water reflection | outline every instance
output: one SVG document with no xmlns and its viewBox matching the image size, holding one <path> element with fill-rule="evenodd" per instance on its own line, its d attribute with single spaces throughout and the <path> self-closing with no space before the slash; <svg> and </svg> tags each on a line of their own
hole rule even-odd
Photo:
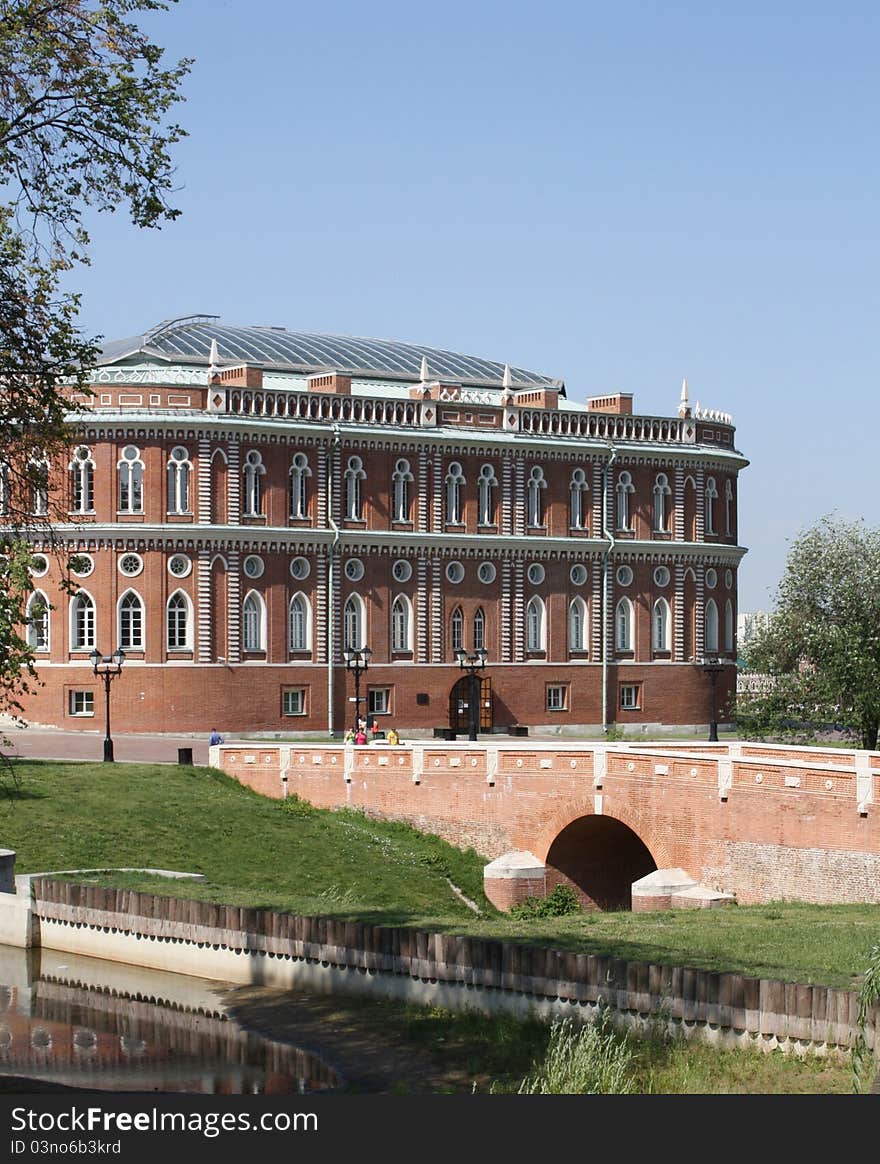
<svg viewBox="0 0 880 1164">
<path fill-rule="evenodd" d="M 225 1014 L 218 996 L 220 984 L 46 950 L 25 951 L 0 945 L 0 1076 L 19 1077 L 86 1089 L 138 1092 L 176 1092 L 226 1094 L 305 1094 L 342 1087 L 342 1079 L 312 1053 L 243 1030 Z M 20 1086 L 7 1080 L 6 1091 Z"/>
</svg>

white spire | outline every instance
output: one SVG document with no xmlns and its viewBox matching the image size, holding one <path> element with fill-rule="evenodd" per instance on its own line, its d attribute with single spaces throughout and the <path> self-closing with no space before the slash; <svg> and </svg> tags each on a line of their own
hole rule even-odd
<svg viewBox="0 0 880 1164">
<path fill-rule="evenodd" d="M 510 389 L 512 386 L 512 379 L 510 365 L 505 362 L 503 376 L 503 387 Z"/>
<path fill-rule="evenodd" d="M 679 418 L 687 418 L 691 416 L 691 409 L 689 404 L 687 379 L 685 377 L 682 382 L 680 401 L 678 411 Z"/>
<path fill-rule="evenodd" d="M 209 370 L 209 378 L 218 373 L 219 373 L 219 353 L 216 339 L 212 339 L 211 343 L 209 359 L 210 363 Z"/>
<path fill-rule="evenodd" d="M 682 382 L 681 393 L 680 399 L 682 404 L 687 405 L 688 401 L 688 389 L 687 380 L 685 377 Z"/>
<path fill-rule="evenodd" d="M 427 358 L 424 354 L 421 361 L 420 376 L 420 381 L 423 383 L 427 383 L 429 378 Z"/>
</svg>

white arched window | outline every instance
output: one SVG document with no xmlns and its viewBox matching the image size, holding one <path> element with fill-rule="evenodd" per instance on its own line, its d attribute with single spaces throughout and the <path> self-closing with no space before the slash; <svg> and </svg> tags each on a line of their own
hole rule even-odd
<svg viewBox="0 0 880 1164">
<path fill-rule="evenodd" d="M 718 611 L 716 603 L 712 598 L 706 602 L 704 621 L 704 649 L 709 654 L 717 654 L 719 649 L 719 638 Z"/>
<path fill-rule="evenodd" d="M 481 607 L 476 610 L 473 619 L 473 649 L 478 650 L 485 649 L 486 645 L 486 623 L 484 609 Z"/>
<path fill-rule="evenodd" d="M 362 483 L 365 479 L 366 475 L 361 457 L 353 456 L 349 458 L 344 476 L 345 484 L 345 519 L 359 521 L 363 519 L 362 500 Z M 354 644 L 354 650 L 363 644 Z"/>
<path fill-rule="evenodd" d="M 260 595 L 251 590 L 246 596 L 242 605 L 242 642 L 243 650 L 247 652 L 265 651 L 265 605 Z"/>
<path fill-rule="evenodd" d="M 266 472 L 260 452 L 251 450 L 246 454 L 243 469 L 244 491 L 244 501 L 243 513 L 245 517 L 257 516 L 262 514 L 263 493 L 262 479 Z"/>
<path fill-rule="evenodd" d="M 144 607 L 142 599 L 135 591 L 129 590 L 120 598 L 118 606 L 118 646 L 124 650 L 142 650 L 144 646 Z"/>
<path fill-rule="evenodd" d="M 187 449 L 179 446 L 172 449 L 166 468 L 167 478 L 167 512 L 173 514 L 188 514 L 191 510 L 191 479 L 192 467 Z"/>
<path fill-rule="evenodd" d="M 478 482 L 478 524 L 486 526 L 495 524 L 495 514 L 494 491 L 498 484 L 492 464 L 485 464 L 481 466 Z"/>
<path fill-rule="evenodd" d="M 725 482 L 725 532 L 727 536 L 731 536 L 733 532 L 732 523 L 732 512 L 733 488 L 731 480 L 727 479 Z"/>
<path fill-rule="evenodd" d="M 391 613 L 391 643 L 392 651 L 403 652 L 412 650 L 412 609 L 409 599 L 403 595 L 398 595 L 393 602 Z"/>
<path fill-rule="evenodd" d="M 343 614 L 344 639 L 343 644 L 344 649 L 359 650 L 366 644 L 366 624 L 364 604 L 359 595 L 352 594 L 346 601 Z"/>
<path fill-rule="evenodd" d="M 570 527 L 574 529 L 583 529 L 586 524 L 586 492 L 588 488 L 585 471 L 581 468 L 577 468 L 572 471 L 570 486 Z"/>
<path fill-rule="evenodd" d="M 10 494 L 10 467 L 8 462 L 2 461 L 0 464 L 0 515 L 6 515 L 9 511 L 11 503 Z"/>
<path fill-rule="evenodd" d="M 588 650 L 588 614 L 586 602 L 581 597 L 575 597 L 570 604 L 568 621 L 569 635 L 569 650 L 573 652 L 583 652 Z"/>
<path fill-rule="evenodd" d="M 708 477 L 706 481 L 705 494 L 705 531 L 712 534 L 716 533 L 714 522 L 714 503 L 718 496 L 715 477 Z"/>
<path fill-rule="evenodd" d="M 615 615 L 615 642 L 617 651 L 626 652 L 633 650 L 633 609 L 631 601 L 623 597 L 617 604 Z"/>
<path fill-rule="evenodd" d="M 94 511 L 94 465 L 89 448 L 80 445 L 75 451 L 69 466 L 71 489 L 71 510 L 76 513 L 90 513 Z"/>
<path fill-rule="evenodd" d="M 652 644 L 654 652 L 668 652 L 671 648 L 670 642 L 671 622 L 669 605 L 665 599 L 659 598 L 654 604 L 652 615 Z"/>
<path fill-rule="evenodd" d="M 307 500 L 307 481 L 311 473 L 307 458 L 304 453 L 296 453 L 293 458 L 290 471 L 289 492 L 289 513 L 291 518 L 297 520 L 306 519 L 308 515 Z"/>
<path fill-rule="evenodd" d="M 725 652 L 732 653 L 734 649 L 734 629 L 735 625 L 733 603 L 729 598 L 725 605 Z"/>
<path fill-rule="evenodd" d="M 466 483 L 460 463 L 456 462 L 450 462 L 445 480 L 446 522 L 450 524 L 461 524 L 463 511 L 462 506 L 462 489 Z"/>
<path fill-rule="evenodd" d="M 464 617 L 461 607 L 456 607 L 452 613 L 450 627 L 451 625 L 451 647 L 453 652 L 463 649 L 464 645 Z"/>
<path fill-rule="evenodd" d="M 392 520 L 398 522 L 410 522 L 410 486 L 414 479 L 408 460 L 402 458 L 397 460 L 392 478 Z"/>
<path fill-rule="evenodd" d="M 289 607 L 288 630 L 289 651 L 293 652 L 306 651 L 311 648 L 311 606 L 306 596 L 300 592 L 291 597 Z"/>
<path fill-rule="evenodd" d="M 656 477 L 653 489 L 653 527 L 656 532 L 668 532 L 669 526 L 669 499 L 671 492 L 667 475 L 659 472 Z"/>
<path fill-rule="evenodd" d="M 140 458 L 140 452 L 135 446 L 130 445 L 123 448 L 120 459 L 117 464 L 118 480 L 118 508 L 121 513 L 143 513 L 143 485 L 144 465 Z"/>
<path fill-rule="evenodd" d="M 544 477 L 543 469 L 537 465 L 531 469 L 527 487 L 527 524 L 531 527 L 540 527 L 543 523 L 543 509 L 542 492 L 546 487 L 547 483 Z"/>
<path fill-rule="evenodd" d="M 86 591 L 80 591 L 71 599 L 70 608 L 70 641 L 72 650 L 89 650 L 95 648 L 95 605 L 91 596 Z"/>
<path fill-rule="evenodd" d="M 629 531 L 631 527 L 630 499 L 635 490 L 632 481 L 631 474 L 627 471 L 622 471 L 619 475 L 616 488 L 617 500 L 617 526 L 619 530 Z"/>
<path fill-rule="evenodd" d="M 190 599 L 183 591 L 177 590 L 169 597 L 166 608 L 166 647 L 168 651 L 190 650 L 192 646 L 191 631 L 192 624 Z"/>
<path fill-rule="evenodd" d="M 48 488 L 49 466 L 47 461 L 39 459 L 29 461 L 28 470 L 28 478 L 30 490 L 30 512 L 35 516 L 47 516 L 49 507 L 49 492 Z"/>
<path fill-rule="evenodd" d="M 546 620 L 544 603 L 540 597 L 534 596 L 529 602 L 526 609 L 526 651 L 541 651 L 545 649 L 545 640 Z"/>
<path fill-rule="evenodd" d="M 49 605 L 45 594 L 38 590 L 33 592 L 28 601 L 26 609 L 27 635 L 28 645 L 32 651 L 49 651 Z"/>
</svg>

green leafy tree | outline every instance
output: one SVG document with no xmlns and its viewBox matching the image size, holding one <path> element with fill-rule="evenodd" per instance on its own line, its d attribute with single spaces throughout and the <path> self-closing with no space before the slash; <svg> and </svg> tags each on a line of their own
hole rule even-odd
<svg viewBox="0 0 880 1164">
<path fill-rule="evenodd" d="M 36 534 L 52 545 L 53 506 L 48 466 L 66 452 L 69 392 L 89 395 L 88 378 L 97 354 L 96 340 L 83 336 L 77 325 L 80 296 L 63 288 L 72 268 L 89 262 L 89 237 L 83 221 L 87 212 L 127 210 L 136 227 L 158 227 L 180 214 L 168 201 L 175 190 L 170 148 L 185 134 L 168 116 L 180 96 L 179 85 L 192 64 L 188 58 L 164 68 L 161 50 L 135 24 L 137 14 L 168 9 L 160 0 L 0 0 L 0 526 L 0 710 L 13 710 L 34 674 L 27 638 L 19 633 L 30 588 L 26 542 Z"/>
<path fill-rule="evenodd" d="M 828 516 L 800 534 L 791 547 L 771 618 L 749 647 L 749 668 L 767 676 L 761 688 L 737 699 L 737 719 L 740 730 L 750 734 L 769 734 L 793 723 L 835 723 L 856 732 L 864 748 L 875 748 L 880 727 L 880 530 L 867 528 L 863 522 L 847 522 Z"/>
</svg>

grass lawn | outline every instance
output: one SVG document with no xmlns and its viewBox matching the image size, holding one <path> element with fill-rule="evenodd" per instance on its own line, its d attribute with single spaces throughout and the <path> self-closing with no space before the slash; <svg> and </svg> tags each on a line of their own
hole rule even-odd
<svg viewBox="0 0 880 1164">
<path fill-rule="evenodd" d="M 220 772 L 207 768 L 158 765 L 64 763 L 46 761 L 16 763 L 17 787 L 6 780 L 0 803 L 0 845 L 17 851 L 17 873 L 135 866 L 203 873 L 205 883 L 159 879 L 138 874 L 93 874 L 98 882 L 239 905 L 504 938 L 584 952 L 835 986 L 857 986 L 872 945 L 880 939 L 880 905 L 817 906 L 793 903 L 651 913 L 594 913 L 516 922 L 495 910 L 481 892 L 484 858 L 397 823 L 370 820 L 357 811 L 318 811 L 294 799 L 281 803 L 258 796 Z M 481 909 L 478 916 L 455 894 L 450 882 Z"/>
</svg>

